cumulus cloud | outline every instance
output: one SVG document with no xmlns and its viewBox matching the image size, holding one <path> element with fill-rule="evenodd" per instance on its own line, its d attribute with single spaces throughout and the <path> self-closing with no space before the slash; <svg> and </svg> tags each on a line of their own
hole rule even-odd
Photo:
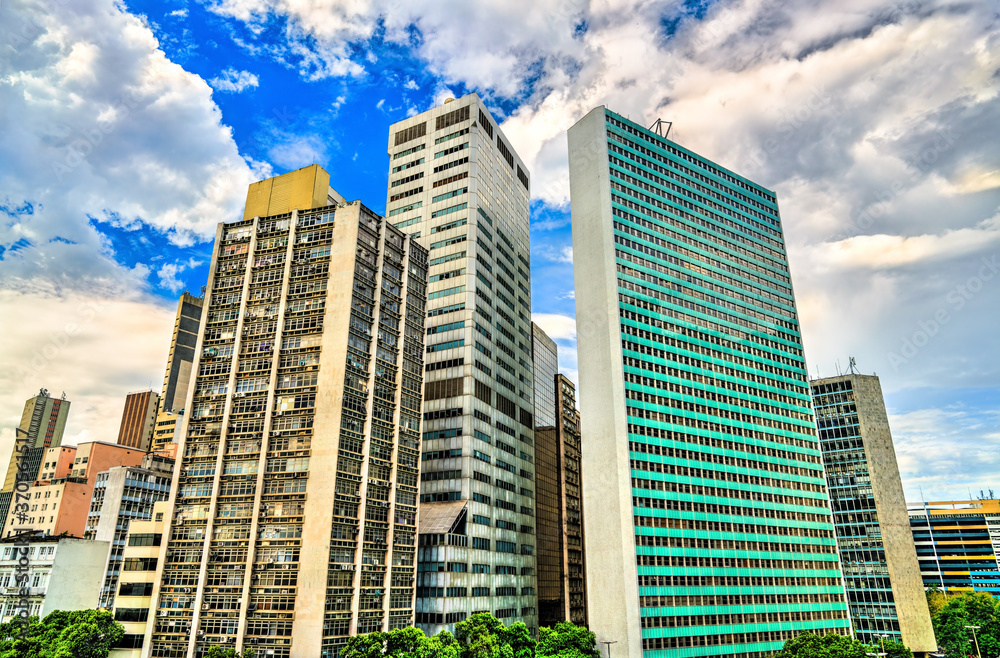
<svg viewBox="0 0 1000 658">
<path fill-rule="evenodd" d="M 548 336 L 554 340 L 567 340 L 574 341 L 576 338 L 576 322 L 574 318 L 569 316 L 556 314 L 542 313 L 532 313 L 532 321 L 538 325 Z"/>
<path fill-rule="evenodd" d="M 259 85 L 259 80 L 257 75 L 249 71 L 239 70 L 229 67 L 221 72 L 220 75 L 212 79 L 210 83 L 217 91 L 228 93 L 241 93 L 247 89 L 252 88 L 257 88 Z"/>
<path fill-rule="evenodd" d="M 0 316 L 25 320 L 5 323 L 0 336 L 0 358 L 5 363 L 16 364 L 0 381 L 0 459 L 7 459 L 14 440 L 13 428 L 19 421 L 24 400 L 37 393 L 39 388 L 48 388 L 53 396 L 64 390 L 72 405 L 63 443 L 69 445 L 92 440 L 115 442 L 126 393 L 151 387 L 158 391 L 161 385 L 176 310 L 132 294 L 118 299 L 76 292 L 60 295 L 52 293 L 0 290 Z M 26 317 L 25 309 L 30 309 L 30 322 Z"/>
<path fill-rule="evenodd" d="M 178 274 L 201 265 L 203 262 L 192 258 L 186 262 L 164 263 L 157 272 L 161 286 L 165 287 L 174 293 L 178 293 L 185 288 L 185 282 L 177 278 Z"/>
<path fill-rule="evenodd" d="M 547 244 L 540 244 L 535 246 L 533 255 L 548 261 L 556 263 L 572 264 L 573 260 L 573 249 L 571 245 L 565 245 L 557 247 Z"/>
<path fill-rule="evenodd" d="M 35 286 L 74 289 L 118 283 L 127 287 L 136 285 L 137 269 L 121 267 L 102 226 L 145 226 L 175 245 L 184 246 L 211 238 L 216 224 L 239 216 L 246 186 L 269 170 L 242 159 L 205 82 L 167 59 L 147 25 L 111 0 L 83 0 L 64 5 L 55 13 L 43 2 L 18 0 L 2 5 L 7 24 L 25 26 L 0 62 L 0 107 L 5 125 L 14 126 L 0 143 L 0 205 L 7 216 L 0 226 L 0 286 Z"/>
<path fill-rule="evenodd" d="M 997 431 L 1000 414 L 995 410 L 983 410 L 956 404 L 938 408 L 921 408 L 890 414 L 889 418 L 898 462 L 908 501 L 930 500 L 947 500 L 966 497 L 970 492 L 975 496 L 981 489 L 997 489 L 996 473 L 1000 465 L 1000 457 L 994 449 L 1000 437 Z M 939 458 L 943 454 L 949 455 L 947 459 Z"/>
</svg>

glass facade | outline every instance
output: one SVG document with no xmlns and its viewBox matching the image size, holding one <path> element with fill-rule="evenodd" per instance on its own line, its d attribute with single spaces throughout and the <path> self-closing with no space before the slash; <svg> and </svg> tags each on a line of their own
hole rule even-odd
<svg viewBox="0 0 1000 658">
<path fill-rule="evenodd" d="M 925 587 L 935 587 L 950 593 L 985 592 L 1000 598 L 1000 499 L 924 502 L 909 505 L 910 524 Z"/>
<path fill-rule="evenodd" d="M 892 450 L 880 387 L 876 396 L 860 396 L 864 388 L 878 387 L 877 377 L 850 375 L 811 382 L 811 389 L 826 473 L 850 615 L 857 639 L 876 646 L 882 638 L 905 643 L 914 650 L 926 647 L 914 645 L 916 629 L 903 629 L 904 625 L 921 625 L 932 634 L 929 613 L 925 611 L 916 621 L 902 619 L 896 601 L 899 594 L 921 597 L 922 593 L 915 553 L 909 540 L 900 547 L 906 554 L 888 544 L 892 533 L 883 526 L 892 524 L 896 516 L 902 517 L 905 506 L 895 458 L 888 460 L 885 450 Z M 910 592 L 900 591 L 900 586 L 910 579 Z M 885 489 L 897 494 L 886 500 Z M 935 649 L 932 638 L 926 648 Z M 881 457 L 882 467 L 873 462 Z"/>
<path fill-rule="evenodd" d="M 576 408 L 575 387 L 563 374 L 553 376 L 553 406 L 556 417 L 555 427 L 540 427 L 536 429 L 536 489 L 538 493 L 538 577 L 539 623 L 541 627 L 554 627 L 558 622 L 569 621 L 579 625 L 587 624 L 580 453 L 580 415 Z"/>
<path fill-rule="evenodd" d="M 801 631 L 850 634 L 831 516 L 811 406 L 797 315 L 775 194 L 614 113 L 602 109 L 594 111 L 570 132 L 571 184 L 574 196 L 584 186 L 602 186 L 607 196 L 602 208 L 584 209 L 573 199 L 574 245 L 581 362 L 608 348 L 598 340 L 607 325 L 580 298 L 610 288 L 586 240 L 606 240 L 613 255 L 616 327 L 621 363 L 604 375 L 596 366 L 581 365 L 582 404 L 621 389 L 624 404 L 612 410 L 627 429 L 629 472 L 632 501 L 631 517 L 620 522 L 632 527 L 637 574 L 637 599 L 643 656 L 719 656 L 764 658 Z M 601 554 L 591 543 L 611 507 L 595 501 L 587 509 L 590 572 L 601 569 Z M 601 626 L 603 616 L 624 614 L 600 608 L 601 591 L 590 597 L 592 629 Z"/>
<path fill-rule="evenodd" d="M 536 428 L 556 426 L 556 418 L 557 408 L 556 401 L 555 380 L 558 373 L 558 353 L 556 343 L 539 327 L 532 322 L 532 340 L 534 391 L 535 405 L 534 409 Z"/>
<path fill-rule="evenodd" d="M 389 169 L 386 218 L 429 249 L 423 439 L 420 488 L 421 518 L 416 624 L 429 634 L 450 628 L 473 612 L 488 611 L 508 623 L 518 620 L 537 630 L 535 555 L 534 418 L 528 222 L 529 179 L 524 166 L 478 96 L 473 93 L 391 125 L 388 139 Z"/>
</svg>

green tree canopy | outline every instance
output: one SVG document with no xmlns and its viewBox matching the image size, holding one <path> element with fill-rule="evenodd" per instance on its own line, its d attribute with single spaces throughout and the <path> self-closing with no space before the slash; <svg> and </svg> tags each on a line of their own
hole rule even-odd
<svg viewBox="0 0 1000 658">
<path fill-rule="evenodd" d="M 535 655 L 539 658 L 599 658 L 599 653 L 596 646 L 596 635 L 585 627 L 577 626 L 570 622 L 561 622 L 553 628 L 541 628 Z"/>
<path fill-rule="evenodd" d="M 488 613 L 478 613 L 455 625 L 455 636 L 445 630 L 432 637 L 426 637 L 421 630 L 414 628 L 395 629 L 386 633 L 378 632 L 351 637 L 340 653 L 341 658 L 583 658 L 599 658 L 595 635 L 584 627 L 579 627 L 569 622 L 559 623 L 554 629 L 540 628 L 540 639 L 537 643 L 530 635 L 528 628 L 520 621 L 508 626 Z"/>
<path fill-rule="evenodd" d="M 933 625 L 938 644 L 944 649 L 949 658 L 963 658 L 969 655 L 976 656 L 976 651 L 972 630 L 966 626 L 979 626 L 975 632 L 981 654 L 984 658 L 998 655 L 1000 651 L 1000 601 L 987 593 L 978 592 L 950 596 L 938 612 L 932 616 Z"/>
<path fill-rule="evenodd" d="M 254 658 L 255 654 L 254 650 L 248 647 L 241 652 L 237 652 L 236 649 L 228 647 L 224 648 L 217 645 L 213 645 L 204 653 L 204 658 Z"/>
<path fill-rule="evenodd" d="M 773 658 L 865 658 L 870 649 L 867 645 L 849 637 L 833 634 L 820 636 L 812 633 L 803 633 L 785 642 L 781 650 L 775 654 Z"/>
<path fill-rule="evenodd" d="M 20 624 L 12 622 L 0 626 L 0 658 L 107 658 L 111 648 L 119 642 L 124 634 L 124 628 L 114 620 L 112 613 L 102 610 L 82 610 L 78 611 L 54 611 L 41 620 L 35 617 L 29 618 L 26 628 Z"/>
</svg>

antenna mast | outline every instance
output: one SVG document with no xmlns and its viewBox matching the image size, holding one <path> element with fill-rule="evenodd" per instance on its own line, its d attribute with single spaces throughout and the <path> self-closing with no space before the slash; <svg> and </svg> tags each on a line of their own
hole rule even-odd
<svg viewBox="0 0 1000 658">
<path fill-rule="evenodd" d="M 661 137 L 665 139 L 668 138 L 670 130 L 672 127 L 672 122 L 662 120 L 661 118 L 657 118 L 655 122 L 650 126 L 649 130 L 657 133 Z"/>
</svg>

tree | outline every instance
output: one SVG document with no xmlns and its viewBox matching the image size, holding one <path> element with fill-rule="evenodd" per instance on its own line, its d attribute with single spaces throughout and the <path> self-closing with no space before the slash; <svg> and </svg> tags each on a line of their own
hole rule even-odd
<svg viewBox="0 0 1000 658">
<path fill-rule="evenodd" d="M 521 621 L 508 626 L 488 613 L 477 613 L 455 625 L 455 637 L 462 648 L 462 658 L 534 658 L 536 641 L 531 638 L 527 628 Z"/>
<path fill-rule="evenodd" d="M 903 644 L 904 643 L 888 640 L 879 645 L 879 650 L 883 645 L 886 658 L 913 658 L 912 651 Z"/>
<path fill-rule="evenodd" d="M 985 592 L 959 594 L 949 597 L 940 611 L 933 615 L 932 620 L 937 641 L 950 658 L 963 658 L 969 655 L 977 655 L 972 633 L 966 626 L 977 626 L 976 639 L 982 656 L 994 656 L 1000 653 L 1000 601 Z"/>
<path fill-rule="evenodd" d="M 537 644 L 535 656 L 539 658 L 599 658 L 599 653 L 596 646 L 596 635 L 585 627 L 576 625 L 570 622 L 560 622 L 553 628 L 539 628 L 539 639 Z"/>
<path fill-rule="evenodd" d="M 379 632 L 373 632 L 353 636 L 348 639 L 347 643 L 340 653 L 341 658 L 380 658 L 385 655 L 385 633 Z"/>
<path fill-rule="evenodd" d="M 822 636 L 811 633 L 803 633 L 785 642 L 781 650 L 775 654 L 772 658 L 866 658 L 866 653 L 870 652 L 870 647 L 849 637 L 832 634 Z"/>
<path fill-rule="evenodd" d="M 107 658 L 110 651 L 123 637 L 124 629 L 113 617 L 112 612 L 101 610 L 80 610 L 76 611 L 54 611 L 41 620 L 35 617 L 29 618 L 26 627 L 18 623 L 4 623 L 0 629 L 0 658 Z"/>
<path fill-rule="evenodd" d="M 217 645 L 213 645 L 204 653 L 204 658 L 255 658 L 255 653 L 253 649 L 249 647 L 245 648 L 242 652 L 238 652 L 233 648 L 224 648 Z"/>
<path fill-rule="evenodd" d="M 942 610 L 948 598 L 946 593 L 936 584 L 929 587 L 925 592 L 929 610 L 932 617 Z"/>
</svg>

